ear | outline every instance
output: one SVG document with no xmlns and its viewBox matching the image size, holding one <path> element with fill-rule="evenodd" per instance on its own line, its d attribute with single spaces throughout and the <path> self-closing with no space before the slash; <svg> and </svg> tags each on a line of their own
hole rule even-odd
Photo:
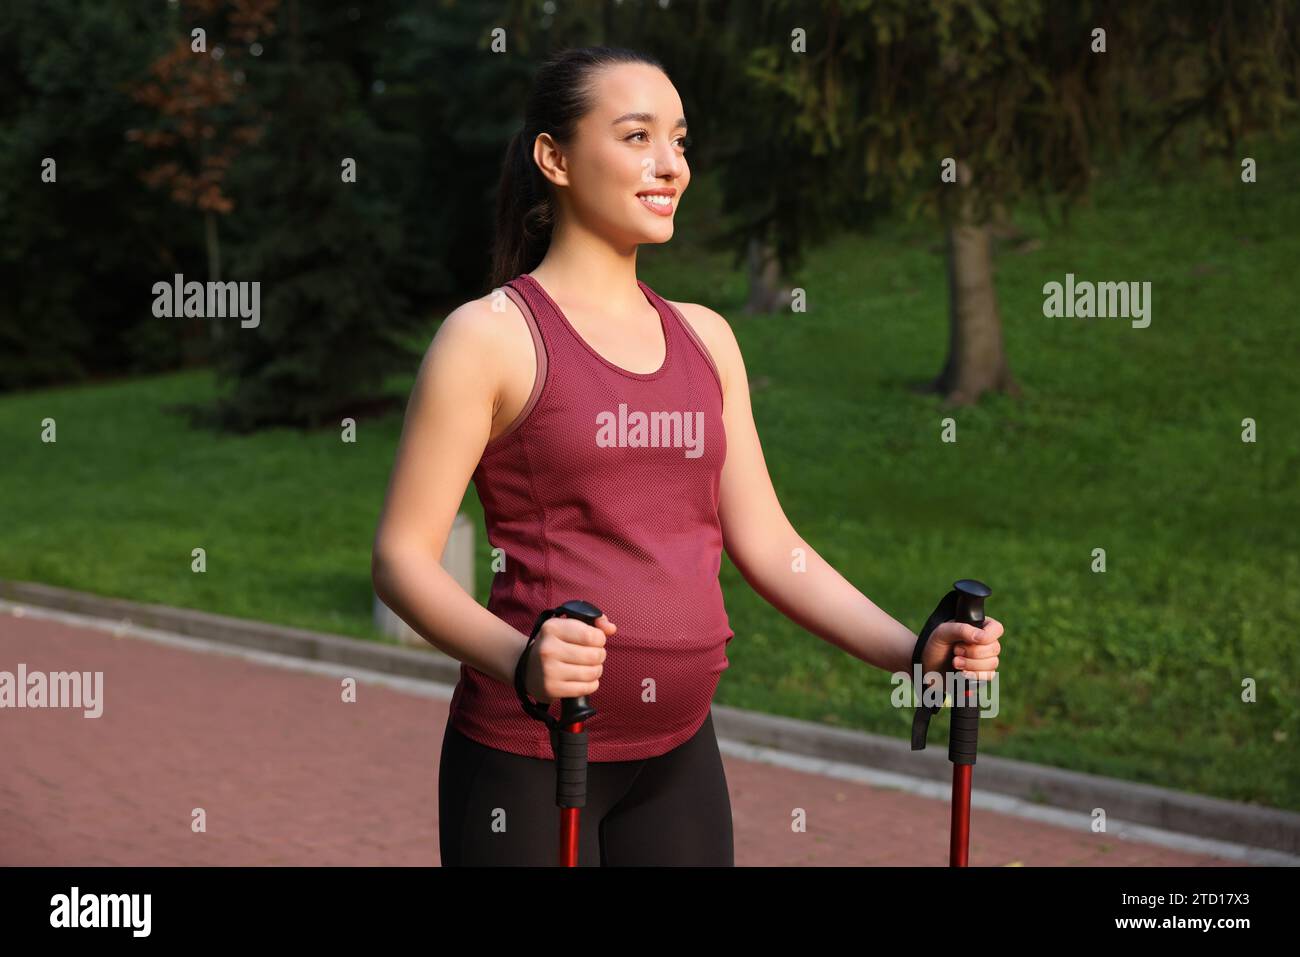
<svg viewBox="0 0 1300 957">
<path fill-rule="evenodd" d="M 557 186 L 568 186 L 567 167 L 567 161 L 563 151 L 550 134 L 541 132 L 535 140 L 533 150 L 534 161 L 545 177 L 553 184 Z"/>
</svg>

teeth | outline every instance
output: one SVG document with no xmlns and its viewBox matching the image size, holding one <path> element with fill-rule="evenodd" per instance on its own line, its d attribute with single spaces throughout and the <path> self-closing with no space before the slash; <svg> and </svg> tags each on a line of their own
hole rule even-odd
<svg viewBox="0 0 1300 957">
<path fill-rule="evenodd" d="M 642 195 L 639 197 L 656 205 L 665 206 L 671 206 L 671 197 L 660 195 Z"/>
</svg>

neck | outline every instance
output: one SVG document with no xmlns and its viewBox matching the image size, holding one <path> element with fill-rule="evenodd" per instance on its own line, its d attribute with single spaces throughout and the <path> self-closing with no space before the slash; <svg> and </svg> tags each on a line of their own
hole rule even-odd
<svg viewBox="0 0 1300 957">
<path fill-rule="evenodd" d="M 563 227 L 572 217 L 562 217 L 542 262 L 530 272 L 556 300 L 567 302 L 580 309 L 588 308 L 608 316 L 633 315 L 644 307 L 645 299 L 637 285 L 637 244 L 619 247 L 585 230 Z"/>
</svg>

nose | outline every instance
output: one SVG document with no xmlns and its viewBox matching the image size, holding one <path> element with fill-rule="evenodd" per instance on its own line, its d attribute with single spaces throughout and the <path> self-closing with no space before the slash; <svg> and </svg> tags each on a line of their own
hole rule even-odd
<svg viewBox="0 0 1300 957">
<path fill-rule="evenodd" d="M 684 159 L 669 143 L 656 150 L 653 159 L 653 169 L 649 171 L 649 179 L 655 179 L 666 178 L 675 179 L 682 175 Z"/>
</svg>

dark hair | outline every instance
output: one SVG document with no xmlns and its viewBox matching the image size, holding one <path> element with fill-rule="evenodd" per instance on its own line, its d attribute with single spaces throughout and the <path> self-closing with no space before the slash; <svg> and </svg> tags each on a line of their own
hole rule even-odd
<svg viewBox="0 0 1300 957">
<path fill-rule="evenodd" d="M 620 47 L 592 46 L 563 50 L 549 57 L 539 68 L 526 104 L 522 128 L 511 139 L 503 162 L 499 184 L 490 281 L 492 289 L 540 264 L 550 243 L 556 212 L 552 185 L 533 161 L 533 147 L 537 136 L 545 132 L 563 146 L 573 141 L 576 123 L 592 109 L 591 74 L 604 66 L 622 63 L 645 63 L 666 72 L 662 64 L 651 55 Z"/>
</svg>

